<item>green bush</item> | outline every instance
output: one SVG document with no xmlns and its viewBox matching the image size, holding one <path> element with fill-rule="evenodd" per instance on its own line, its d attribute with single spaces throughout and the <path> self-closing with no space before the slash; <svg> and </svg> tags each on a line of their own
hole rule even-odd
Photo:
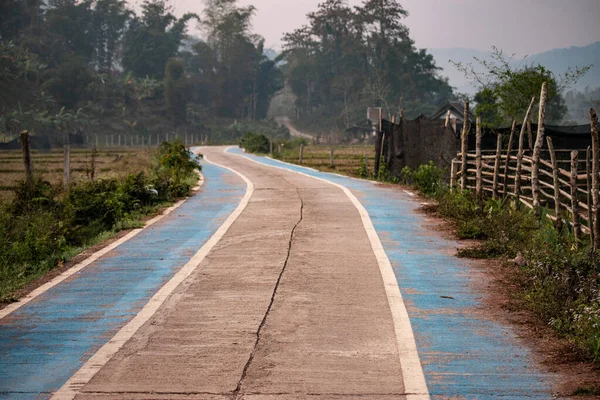
<svg viewBox="0 0 600 400">
<path fill-rule="evenodd" d="M 408 167 L 404 167 L 400 175 L 400 180 L 404 183 L 413 185 L 423 194 L 430 197 L 435 197 L 444 193 L 447 189 L 443 184 L 442 180 L 445 174 L 444 170 L 438 167 L 431 161 L 427 164 L 421 165 L 415 170 Z"/>
<path fill-rule="evenodd" d="M 92 245 L 98 238 L 106 237 L 106 233 L 141 226 L 141 217 L 154 211 L 163 202 L 187 195 L 191 186 L 197 179 L 196 171 L 200 166 L 196 158 L 179 142 L 162 144 L 156 153 L 154 166 L 151 176 L 142 173 L 130 175 L 123 179 L 105 179 L 74 184 L 63 193 L 39 177 L 17 184 L 14 201 L 6 205 L 0 204 L 0 302 L 10 298 L 12 292 L 78 252 L 82 246 Z"/>
<path fill-rule="evenodd" d="M 268 138 L 264 134 L 260 133 L 256 133 L 248 132 L 241 138 L 239 146 L 244 149 L 250 153 L 269 153 L 270 149 L 270 143 Z"/>
<path fill-rule="evenodd" d="M 459 251 L 459 255 L 478 258 L 501 257 L 512 259 L 520 254 L 523 258 L 522 266 L 515 266 L 514 279 L 520 290 L 516 295 L 525 300 L 525 304 L 560 335 L 566 337 L 580 350 L 580 354 L 600 365 L 600 254 L 591 251 L 589 243 L 585 241 L 575 242 L 571 226 L 558 231 L 543 211 L 540 216 L 525 207 L 518 207 L 513 199 L 482 199 L 467 191 L 448 191 L 442 181 L 443 174 L 431 163 L 414 170 L 406 168 L 401 172 L 401 179 L 404 183 L 413 184 L 423 194 L 437 199 L 439 214 L 455 222 L 458 236 L 464 239 L 479 239 L 484 240 L 476 247 Z"/>
</svg>

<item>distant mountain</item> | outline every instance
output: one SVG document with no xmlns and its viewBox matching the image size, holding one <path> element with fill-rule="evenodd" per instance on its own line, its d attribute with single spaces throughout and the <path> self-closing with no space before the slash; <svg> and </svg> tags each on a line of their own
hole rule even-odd
<svg viewBox="0 0 600 400">
<path fill-rule="evenodd" d="M 557 75 L 564 73 L 569 68 L 580 67 L 588 65 L 594 65 L 586 74 L 573 88 L 583 91 L 587 87 L 593 88 L 600 87 L 600 41 L 581 47 L 573 47 L 551 50 L 524 58 L 514 58 L 512 64 L 516 67 L 523 64 L 540 63 Z M 469 63 L 478 66 L 473 57 L 488 59 L 491 53 L 471 49 L 457 48 L 448 48 L 446 49 L 429 49 L 428 52 L 433 55 L 438 66 L 443 68 L 439 75 L 448 77 L 450 84 L 460 92 L 472 94 L 476 92 L 476 88 L 456 68 L 449 60 L 465 64 Z M 481 68 L 477 71 L 481 72 Z"/>
</svg>

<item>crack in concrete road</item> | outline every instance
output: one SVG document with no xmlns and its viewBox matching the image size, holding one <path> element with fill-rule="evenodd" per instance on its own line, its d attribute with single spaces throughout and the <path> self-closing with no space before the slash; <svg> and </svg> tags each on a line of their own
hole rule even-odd
<svg viewBox="0 0 600 400">
<path fill-rule="evenodd" d="M 295 187 L 297 195 L 300 200 L 300 214 L 298 220 L 291 230 L 286 257 L 273 290 L 268 307 L 256 332 L 256 338 L 254 346 L 246 363 L 242 372 L 242 374 L 234 391 L 231 396 L 231 400 L 239 400 L 243 395 L 241 391 L 243 385 L 248 371 L 253 361 L 261 339 L 261 334 L 262 330 L 265 325 L 274 303 L 278 288 L 279 288 L 283 275 L 287 267 L 290 256 L 296 230 L 303 219 L 304 201 L 297 186 Z M 287 183 L 291 185 L 291 183 L 284 179 Z"/>
</svg>

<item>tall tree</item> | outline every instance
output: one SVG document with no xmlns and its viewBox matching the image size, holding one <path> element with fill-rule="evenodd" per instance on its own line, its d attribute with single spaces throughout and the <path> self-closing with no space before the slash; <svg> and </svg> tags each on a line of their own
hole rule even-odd
<svg viewBox="0 0 600 400">
<path fill-rule="evenodd" d="M 122 38 L 126 28 L 126 24 L 133 13 L 127 7 L 126 1 L 122 0 L 96 0 L 93 15 L 93 27 L 95 35 L 95 62 L 99 71 L 104 73 L 108 73 L 112 71 L 115 63 L 119 43 Z"/>
<path fill-rule="evenodd" d="M 446 80 L 440 78 L 432 56 L 421 50 L 417 50 L 402 19 L 409 14 L 396 0 L 366 0 L 362 6 L 350 8 L 344 0 L 325 0 L 316 11 L 308 15 L 308 25 L 284 36 L 284 56 L 288 62 L 286 79 L 296 96 L 296 105 L 299 116 L 318 112 L 335 116 L 335 123 L 348 127 L 363 117 L 365 106 L 383 106 L 389 114 L 393 114 L 401 107 L 412 109 L 413 114 L 431 111 L 453 93 Z"/>
<path fill-rule="evenodd" d="M 174 16 L 164 0 L 146 0 L 142 5 L 142 16 L 132 18 L 130 26 L 124 38 L 124 52 L 122 63 L 125 69 L 132 72 L 139 77 L 149 76 L 163 79 L 166 61 L 176 55 L 186 30 L 187 23 L 193 19 L 199 19 L 198 15 L 191 13 L 187 13 L 179 19 Z"/>
</svg>

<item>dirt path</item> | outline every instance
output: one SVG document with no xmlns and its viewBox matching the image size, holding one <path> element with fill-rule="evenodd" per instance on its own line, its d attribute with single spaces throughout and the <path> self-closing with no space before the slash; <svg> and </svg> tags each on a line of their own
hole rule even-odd
<svg viewBox="0 0 600 400">
<path fill-rule="evenodd" d="M 296 129 L 291 122 L 289 117 L 285 116 L 281 116 L 283 117 L 275 117 L 275 119 L 278 124 L 286 126 L 289 130 L 290 131 L 290 135 L 294 137 L 298 137 L 307 139 L 312 140 L 314 139 L 314 136 L 302 132 Z"/>
<path fill-rule="evenodd" d="M 196 270 L 175 292 L 158 311 L 79 392 L 78 398 L 141 398 L 252 399 L 359 398 L 384 400 L 406 398 L 394 326 L 379 266 L 357 210 L 341 189 L 316 179 L 259 165 L 238 156 L 222 153 L 217 148 L 203 151 L 213 161 L 240 171 L 254 183 L 254 193 L 244 211 Z"/>
</svg>

